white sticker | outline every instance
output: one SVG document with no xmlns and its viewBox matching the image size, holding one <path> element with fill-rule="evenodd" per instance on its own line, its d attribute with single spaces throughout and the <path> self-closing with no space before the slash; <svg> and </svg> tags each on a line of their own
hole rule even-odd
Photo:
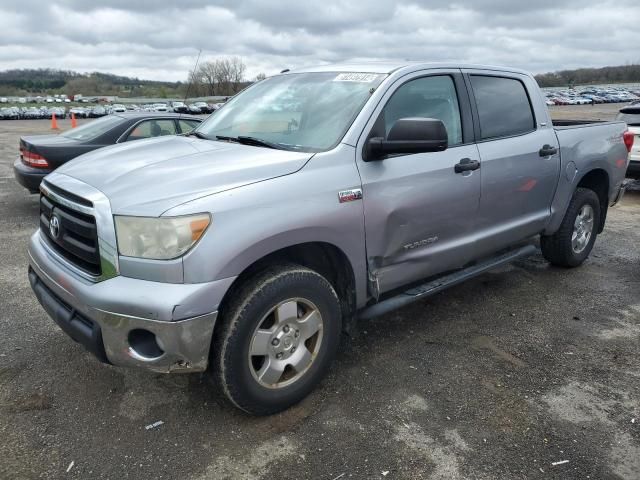
<svg viewBox="0 0 640 480">
<path fill-rule="evenodd" d="M 332 80 L 334 81 L 351 82 L 368 83 L 372 82 L 376 80 L 379 74 L 365 73 L 340 73 Z"/>
</svg>

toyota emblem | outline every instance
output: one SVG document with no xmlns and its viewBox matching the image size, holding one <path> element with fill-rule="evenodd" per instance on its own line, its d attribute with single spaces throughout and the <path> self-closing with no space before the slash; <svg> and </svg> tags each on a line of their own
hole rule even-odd
<svg viewBox="0 0 640 480">
<path fill-rule="evenodd" d="M 60 231 L 60 225 L 58 217 L 54 215 L 53 214 L 50 218 L 49 223 L 49 229 L 51 236 L 55 239 L 57 239 L 59 235 Z"/>
</svg>

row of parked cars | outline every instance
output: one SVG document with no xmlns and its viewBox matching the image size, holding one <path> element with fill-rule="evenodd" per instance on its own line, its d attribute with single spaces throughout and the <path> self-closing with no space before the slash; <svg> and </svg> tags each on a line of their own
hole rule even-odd
<svg viewBox="0 0 640 480">
<path fill-rule="evenodd" d="M 194 115 L 211 114 L 220 107 L 223 103 L 210 104 L 203 102 L 196 102 L 189 104 L 182 102 L 157 103 L 141 105 L 131 104 L 116 104 L 85 106 L 79 106 L 68 108 L 61 106 L 52 107 L 48 106 L 16 107 L 17 106 L 0 108 L 0 120 L 37 119 L 49 119 L 54 115 L 60 119 L 70 117 L 72 113 L 78 118 L 99 118 L 113 113 L 136 112 L 148 112 L 181 113 Z"/>
<path fill-rule="evenodd" d="M 67 117 L 67 111 L 65 107 L 49 107 L 44 106 L 40 107 L 10 107 L 0 108 L 0 120 L 36 119 L 40 119 L 51 118 L 53 114 L 57 119 L 63 119 Z"/>
<path fill-rule="evenodd" d="M 184 102 L 177 101 L 173 102 L 169 102 L 167 105 L 161 104 L 156 104 L 156 108 L 162 109 L 157 111 L 163 111 L 162 108 L 167 108 L 167 111 L 172 111 L 175 113 L 204 114 L 208 114 L 212 113 L 220 107 L 223 103 L 217 103 L 209 104 L 205 102 L 196 102 L 189 104 L 185 104 Z"/>
<path fill-rule="evenodd" d="M 623 103 L 640 101 L 640 89 L 627 89 L 619 87 L 587 87 L 579 90 L 573 89 L 554 91 L 549 91 L 545 92 L 547 105 L 579 105 L 609 103 Z"/>
</svg>

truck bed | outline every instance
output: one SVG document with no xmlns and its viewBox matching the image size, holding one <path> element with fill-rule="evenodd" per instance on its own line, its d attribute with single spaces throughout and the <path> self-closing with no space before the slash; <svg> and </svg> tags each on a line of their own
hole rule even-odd
<svg viewBox="0 0 640 480">
<path fill-rule="evenodd" d="M 560 158 L 559 181 L 552 207 L 552 219 L 548 227 L 552 232 L 558 227 L 577 184 L 587 171 L 597 170 L 607 177 L 609 183 L 607 194 L 609 203 L 613 202 L 625 177 L 626 166 L 628 153 L 622 141 L 622 136 L 627 127 L 623 121 L 561 120 L 552 122 L 560 147 Z"/>
<path fill-rule="evenodd" d="M 597 124 L 608 123 L 607 121 L 601 120 L 584 120 L 579 119 L 575 120 L 552 120 L 552 124 L 555 129 L 562 129 L 579 127 L 592 125 Z"/>
</svg>

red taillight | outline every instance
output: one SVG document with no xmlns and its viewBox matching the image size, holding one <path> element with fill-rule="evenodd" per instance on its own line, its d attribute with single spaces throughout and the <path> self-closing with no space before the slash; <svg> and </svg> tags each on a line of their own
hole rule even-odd
<svg viewBox="0 0 640 480">
<path fill-rule="evenodd" d="M 632 146 L 633 148 L 634 138 L 634 134 L 628 130 L 624 132 L 623 136 L 623 140 L 628 152 L 631 152 Z"/>
<path fill-rule="evenodd" d="M 36 168 L 49 168 L 48 161 L 42 156 L 36 153 L 32 152 L 28 150 L 21 149 L 20 152 L 22 161 L 25 165 Z"/>
</svg>

